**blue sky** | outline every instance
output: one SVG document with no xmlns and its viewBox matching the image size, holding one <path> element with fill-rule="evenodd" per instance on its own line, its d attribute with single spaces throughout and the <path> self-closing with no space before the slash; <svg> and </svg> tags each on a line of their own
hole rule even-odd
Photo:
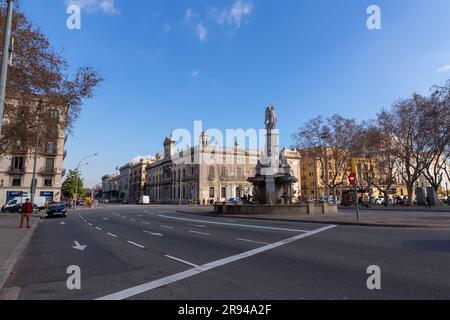
<svg viewBox="0 0 450 320">
<path fill-rule="evenodd" d="M 173 129 L 184 128 L 192 130 L 194 120 L 202 120 L 205 128 L 259 128 L 263 126 L 265 106 L 273 102 L 277 107 L 282 145 L 290 146 L 291 136 L 301 124 L 312 117 L 337 113 L 360 120 L 374 117 L 378 110 L 415 91 L 425 94 L 431 85 L 450 79 L 450 1 L 443 0 L 216 0 L 177 1 L 173 0 L 53 0 L 41 1 L 22 0 L 22 9 L 49 37 L 54 48 L 62 53 L 72 67 L 91 64 L 107 79 L 98 90 L 95 98 L 86 102 L 74 134 L 67 143 L 68 157 L 65 163 L 67 169 L 74 168 L 83 156 L 97 152 L 101 155 L 82 170 L 88 186 L 97 183 L 103 174 L 114 172 L 116 166 L 126 163 L 138 155 L 150 155 L 162 151 L 162 141 Z M 80 3 L 82 10 L 81 30 L 66 29 L 66 9 L 69 2 Z M 382 30 L 371 30 L 366 27 L 367 6 L 377 4 L 382 12 Z"/>
</svg>

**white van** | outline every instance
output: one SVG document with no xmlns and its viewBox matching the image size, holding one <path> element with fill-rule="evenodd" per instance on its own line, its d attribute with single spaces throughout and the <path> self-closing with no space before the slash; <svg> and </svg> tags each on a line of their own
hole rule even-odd
<svg viewBox="0 0 450 320">
<path fill-rule="evenodd" d="M 150 203 L 150 197 L 148 196 L 141 196 L 140 201 L 139 199 L 139 204 L 142 205 L 149 205 Z"/>
<path fill-rule="evenodd" d="M 1 208 L 2 213 L 3 212 L 20 213 L 21 208 L 22 204 L 26 202 L 26 199 L 30 199 L 30 197 L 26 196 L 28 197 L 17 197 L 11 200 L 5 205 Z M 47 199 L 44 197 L 35 197 L 34 202 L 35 206 L 40 210 L 44 209 L 46 205 Z"/>
</svg>

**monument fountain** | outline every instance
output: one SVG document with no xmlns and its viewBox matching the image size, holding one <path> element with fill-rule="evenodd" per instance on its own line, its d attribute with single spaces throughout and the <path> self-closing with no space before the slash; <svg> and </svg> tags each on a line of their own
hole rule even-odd
<svg viewBox="0 0 450 320">
<path fill-rule="evenodd" d="M 329 205 L 328 203 L 316 204 L 313 202 L 306 204 L 293 204 L 293 185 L 298 182 L 298 178 L 291 174 L 291 168 L 279 145 L 279 131 L 277 128 L 277 114 L 273 105 L 270 105 L 265 112 L 266 144 L 261 156 L 256 166 L 256 172 L 255 176 L 248 179 L 254 186 L 253 197 L 254 203 L 250 204 L 238 205 L 216 204 L 214 207 L 214 212 L 220 214 L 241 214 L 243 215 L 256 214 L 262 215 L 267 214 L 330 214 L 338 212 L 336 205 Z"/>
</svg>

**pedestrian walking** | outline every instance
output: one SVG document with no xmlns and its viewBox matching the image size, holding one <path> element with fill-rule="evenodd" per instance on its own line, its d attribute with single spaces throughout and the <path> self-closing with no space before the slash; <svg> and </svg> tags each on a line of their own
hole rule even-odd
<svg viewBox="0 0 450 320">
<path fill-rule="evenodd" d="M 427 194 L 426 199 L 426 206 L 427 208 L 431 208 L 431 201 L 429 196 Z"/>
<path fill-rule="evenodd" d="M 22 229 L 25 218 L 27 219 L 27 228 L 29 229 L 31 228 L 30 223 L 30 217 L 33 212 L 33 206 L 30 201 L 30 199 L 26 199 L 26 201 L 23 205 L 22 203 L 21 212 L 21 220 L 20 224 L 19 229 Z"/>
</svg>

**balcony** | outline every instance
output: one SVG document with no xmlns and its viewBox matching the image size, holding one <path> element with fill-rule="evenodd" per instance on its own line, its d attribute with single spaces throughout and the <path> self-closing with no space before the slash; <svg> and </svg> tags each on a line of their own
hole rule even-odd
<svg viewBox="0 0 450 320">
<path fill-rule="evenodd" d="M 11 167 L 10 166 L 9 172 L 8 170 L 9 174 L 14 175 L 22 175 L 26 173 L 26 168 L 24 167 L 19 168 Z"/>
<path fill-rule="evenodd" d="M 56 170 L 55 168 L 47 167 L 43 167 L 42 169 L 41 167 L 40 174 L 43 175 L 56 175 Z"/>
</svg>

